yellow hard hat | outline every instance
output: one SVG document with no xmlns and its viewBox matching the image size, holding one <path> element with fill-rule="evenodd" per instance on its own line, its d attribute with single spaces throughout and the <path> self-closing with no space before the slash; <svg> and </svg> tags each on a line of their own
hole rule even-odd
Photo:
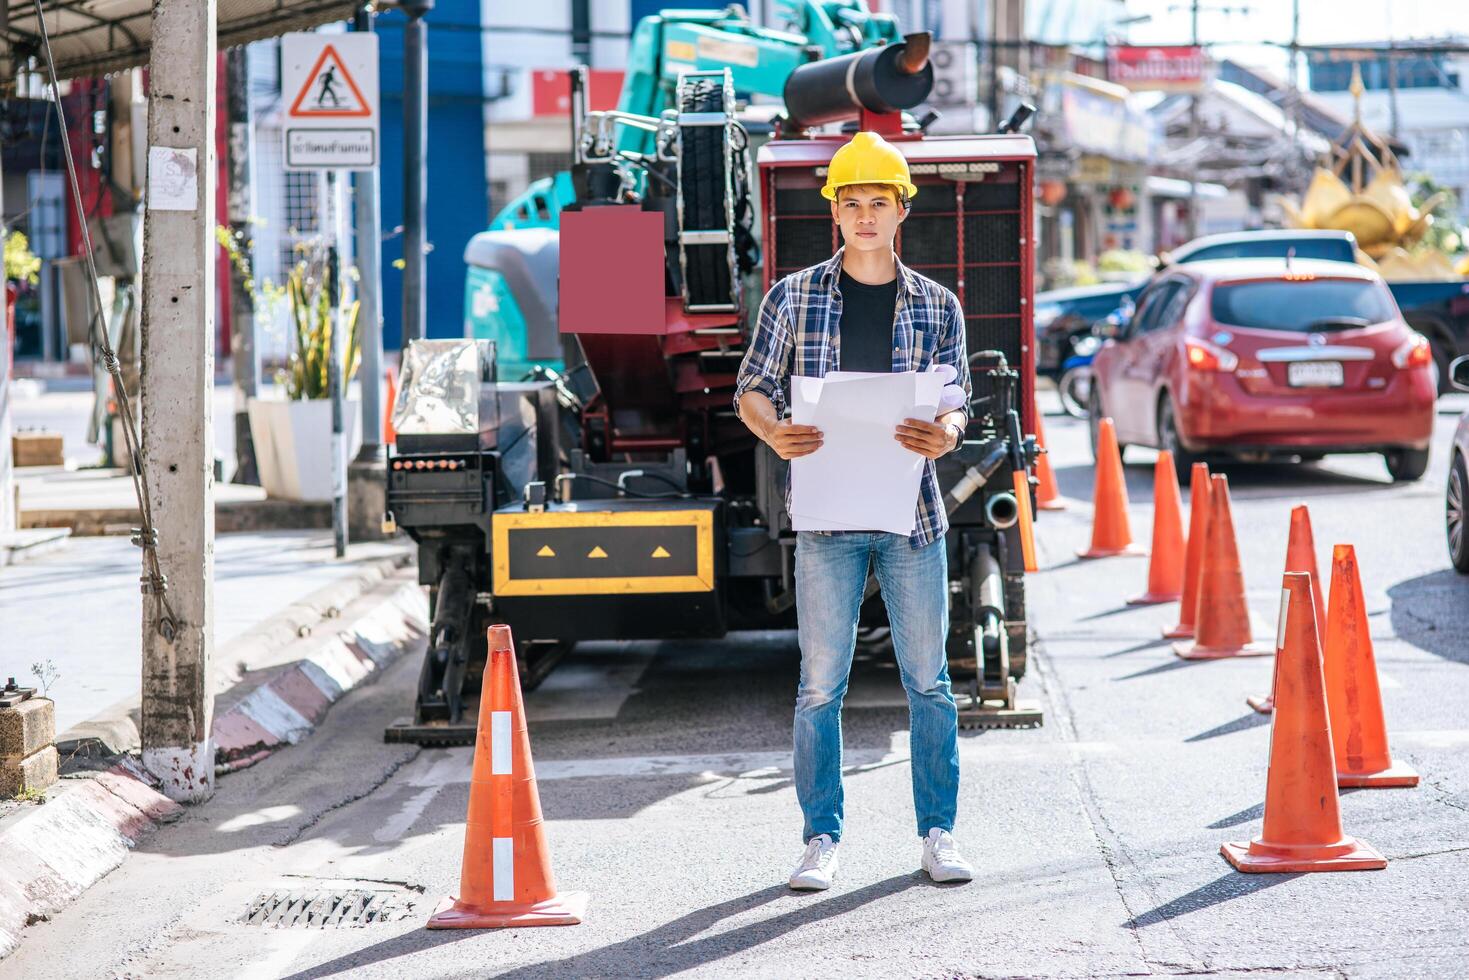
<svg viewBox="0 0 1469 980">
<path fill-rule="evenodd" d="M 868 184 L 888 184 L 899 188 L 909 198 L 916 196 L 918 188 L 912 182 L 908 164 L 902 153 L 876 133 L 860 131 L 834 154 L 829 165 L 826 183 L 822 189 L 823 196 L 829 200 L 836 200 L 838 189 L 844 186 Z"/>
</svg>

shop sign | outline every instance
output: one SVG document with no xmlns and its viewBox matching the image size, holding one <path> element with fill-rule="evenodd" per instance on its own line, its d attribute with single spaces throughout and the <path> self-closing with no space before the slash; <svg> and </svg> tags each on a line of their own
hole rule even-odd
<svg viewBox="0 0 1469 980">
<path fill-rule="evenodd" d="M 1110 80 L 1135 91 L 1154 90 L 1177 92 L 1197 92 L 1203 87 L 1206 71 L 1206 59 L 1202 48 L 1195 46 L 1149 46 L 1145 47 L 1114 47 L 1109 49 L 1108 55 Z"/>
</svg>

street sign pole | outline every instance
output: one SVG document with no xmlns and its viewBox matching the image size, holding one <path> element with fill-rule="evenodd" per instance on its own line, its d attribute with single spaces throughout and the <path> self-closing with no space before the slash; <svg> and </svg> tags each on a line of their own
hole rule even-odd
<svg viewBox="0 0 1469 980">
<path fill-rule="evenodd" d="M 379 170 L 375 168 L 357 173 L 355 182 L 356 260 L 359 273 L 358 286 L 361 347 L 361 419 L 362 445 L 355 462 L 367 464 L 380 463 L 383 458 L 383 427 L 384 409 L 382 403 L 383 357 L 381 290 L 381 220 L 379 196 Z M 372 34 L 374 25 L 374 15 L 370 6 L 365 4 L 354 13 L 353 32 Z"/>
<path fill-rule="evenodd" d="M 343 34 L 291 33 L 282 37 L 282 92 L 285 99 L 284 141 L 286 170 L 325 171 L 334 230 L 330 258 L 330 299 L 333 321 L 329 389 L 332 405 L 333 526 L 338 558 L 345 554 L 351 514 L 359 518 L 349 536 L 361 539 L 379 537 L 385 502 L 385 468 L 380 459 L 381 413 L 378 386 L 381 381 L 381 346 L 376 201 L 380 132 L 378 37 L 371 30 L 371 15 L 360 10 L 354 19 L 354 32 Z M 343 365 L 350 363 L 351 351 L 345 346 L 341 251 L 351 240 L 345 199 L 349 172 L 358 172 L 358 245 L 356 259 L 361 277 L 357 293 L 361 315 L 363 428 L 365 465 L 348 466 L 344 404 L 348 379 L 341 376 Z M 370 187 L 367 218 L 363 214 L 364 187 Z"/>
</svg>

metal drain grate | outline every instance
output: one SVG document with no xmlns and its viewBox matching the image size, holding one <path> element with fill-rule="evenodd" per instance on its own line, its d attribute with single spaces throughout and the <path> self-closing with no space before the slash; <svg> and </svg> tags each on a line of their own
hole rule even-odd
<svg viewBox="0 0 1469 980">
<path fill-rule="evenodd" d="M 242 920 L 245 924 L 283 928 L 330 928 L 361 927 L 374 923 L 393 921 L 407 917 L 412 912 L 414 895 L 403 891 L 379 889 L 340 889 L 336 890 L 281 890 L 263 893 L 251 903 Z"/>
</svg>

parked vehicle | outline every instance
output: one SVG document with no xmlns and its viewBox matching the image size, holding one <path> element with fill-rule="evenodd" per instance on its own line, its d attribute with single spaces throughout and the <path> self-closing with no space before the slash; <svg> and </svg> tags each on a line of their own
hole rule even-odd
<svg viewBox="0 0 1469 980">
<path fill-rule="evenodd" d="M 1461 416 L 1453 439 L 1445 499 L 1446 538 L 1451 561 L 1457 572 L 1469 574 L 1469 530 L 1465 525 L 1466 508 L 1469 504 L 1469 421 L 1469 411 Z M 1461 391 L 1469 391 L 1469 355 L 1463 355 L 1452 362 L 1448 374 L 1451 385 Z"/>
<path fill-rule="evenodd" d="M 1289 253 L 1295 260 L 1316 259 L 1356 262 L 1356 239 L 1348 232 L 1291 229 L 1250 231 L 1201 237 L 1170 253 L 1159 273 L 1132 281 L 1041 292 L 1036 297 L 1037 374 L 1058 380 L 1062 363 L 1071 351 L 1074 339 L 1089 332 L 1093 324 L 1129 299 L 1135 301 L 1155 277 L 1177 266 L 1222 259 L 1284 257 Z M 1407 324 L 1427 338 L 1439 377 L 1438 391 L 1448 391 L 1448 363 L 1462 353 L 1469 353 L 1469 281 L 1405 281 L 1387 283 Z"/>
<path fill-rule="evenodd" d="M 1374 272 L 1354 264 L 1305 260 L 1240 259 L 1183 264 L 1159 276 L 1141 295 L 1135 315 L 1122 327 L 1105 324 L 1098 329 L 1106 340 L 1093 362 L 1089 409 L 1094 447 L 1099 417 L 1112 416 L 1120 443 L 1170 449 L 1181 471 L 1199 456 L 1224 456 L 1252 460 L 1296 457 L 1313 462 L 1330 453 L 1381 453 L 1394 480 L 1417 480 L 1427 468 L 1435 395 L 1431 354 L 1427 340 L 1407 325 L 1385 284 Z"/>
<path fill-rule="evenodd" d="M 1091 365 L 1096 353 L 1101 347 L 1101 339 L 1093 334 L 1076 337 L 1071 356 L 1063 363 L 1060 377 L 1057 384 L 1061 406 L 1066 413 L 1075 418 L 1086 418 L 1091 381 Z"/>
</svg>

